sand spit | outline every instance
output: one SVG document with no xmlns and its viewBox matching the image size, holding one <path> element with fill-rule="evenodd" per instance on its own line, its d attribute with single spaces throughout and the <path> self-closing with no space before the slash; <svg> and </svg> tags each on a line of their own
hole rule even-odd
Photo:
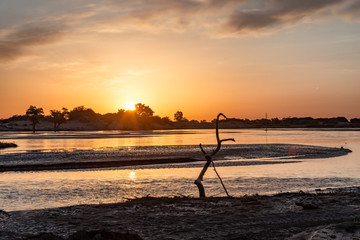
<svg viewBox="0 0 360 240">
<path fill-rule="evenodd" d="M 261 196 L 257 195 L 234 198 L 210 198 L 202 199 L 182 197 L 164 198 L 154 198 L 148 197 L 132 200 L 124 203 L 100 205 L 82 205 L 60 208 L 28 211 L 0 212 L 0 239 L 4 240 L 17 239 L 360 239 L 360 187 L 352 187 L 354 188 L 318 190 L 314 193 L 305 193 L 301 191 L 296 193 L 283 193 L 272 196 Z M 77 236 L 86 236 L 83 238 L 74 238 Z M 118 236 L 118 238 L 111 238 L 111 236 Z M 125 235 L 120 237 L 120 233 Z"/>
<path fill-rule="evenodd" d="M 2 142 L 0 142 L 0 149 L 5 148 L 14 148 L 18 146 L 14 143 Z"/>
<path fill-rule="evenodd" d="M 82 150 L 61 152 L 32 152 L 5 154 L 0 154 L 0 172 L 11 171 L 29 171 L 52 170 L 79 169 L 120 167 L 159 164 L 185 163 L 189 162 L 204 161 L 204 157 L 197 145 L 186 145 L 184 146 L 149 146 L 125 148 L 118 148 L 94 151 L 92 150 Z M 292 144 L 233 144 L 233 145 L 224 145 L 218 155 L 216 155 L 216 160 L 234 160 L 264 158 L 269 158 L 268 161 L 281 158 L 282 160 L 289 159 L 295 160 L 313 158 L 327 158 L 345 155 L 351 152 L 349 149 Z M 206 149 L 213 149 L 216 147 L 211 145 Z M 240 162 L 234 164 L 245 164 Z M 220 163 L 220 166 L 227 163 Z"/>
</svg>

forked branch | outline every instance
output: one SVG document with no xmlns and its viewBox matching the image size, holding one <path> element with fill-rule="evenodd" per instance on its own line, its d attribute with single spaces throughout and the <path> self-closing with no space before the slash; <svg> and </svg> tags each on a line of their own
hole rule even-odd
<svg viewBox="0 0 360 240">
<path fill-rule="evenodd" d="M 230 197 L 224 184 L 221 178 L 217 172 L 214 164 L 212 158 L 215 155 L 219 152 L 222 142 L 229 141 L 235 141 L 235 139 L 231 138 L 223 139 L 221 140 L 219 136 L 219 130 L 218 125 L 220 116 L 223 116 L 226 120 L 227 118 L 224 114 L 220 113 L 219 113 L 216 120 L 216 132 L 217 146 L 215 150 L 214 150 L 209 154 L 206 153 L 201 144 L 199 146 L 207 161 L 195 182 L 199 190 L 199 194 L 201 198 L 205 196 L 205 192 L 204 188 L 202 184 L 203 178 L 210 164 L 213 163 L 213 167 L 225 191 L 228 197 Z"/>
</svg>

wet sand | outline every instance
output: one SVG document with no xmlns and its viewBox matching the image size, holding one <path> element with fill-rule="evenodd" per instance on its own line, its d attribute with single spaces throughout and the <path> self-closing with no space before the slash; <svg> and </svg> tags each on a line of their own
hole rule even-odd
<svg viewBox="0 0 360 240">
<path fill-rule="evenodd" d="M 318 190 L 313 193 L 298 192 L 294 193 L 282 193 L 272 196 L 261 196 L 257 195 L 234 198 L 207 198 L 203 199 L 183 197 L 161 198 L 153 198 L 149 197 L 134 199 L 124 203 L 96 205 L 81 205 L 69 207 L 28 211 L 0 212 L 0 239 L 124 239 L 360 239 L 360 187 L 351 187 L 353 188 Z M 125 233 L 129 238 L 111 238 L 109 233 Z M 75 234 L 82 234 L 94 232 L 93 237 L 74 238 Z"/>
<path fill-rule="evenodd" d="M 197 145 L 190 145 L 186 146 L 151 146 L 127 148 L 121 148 L 109 150 L 94 151 L 90 150 L 82 150 L 59 152 L 32 152 L 5 154 L 0 155 L 0 172 L 13 171 L 31 171 L 54 170 L 79 169 L 104 168 L 145 165 L 160 164 L 186 163 L 204 161 L 204 157 Z M 215 160 L 268 158 L 295 159 L 323 158 L 327 158 L 345 155 L 351 152 L 349 149 L 295 144 L 238 144 L 223 146 L 220 152 L 216 155 Z M 207 150 L 216 148 L 214 146 L 207 146 Z"/>
</svg>

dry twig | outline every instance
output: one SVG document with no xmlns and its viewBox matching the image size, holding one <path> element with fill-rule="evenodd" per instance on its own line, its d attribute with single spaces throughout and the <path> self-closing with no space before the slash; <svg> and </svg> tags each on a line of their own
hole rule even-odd
<svg viewBox="0 0 360 240">
<path fill-rule="evenodd" d="M 221 147 L 221 143 L 227 141 L 236 141 L 232 138 L 224 139 L 220 139 L 219 134 L 218 124 L 220 116 L 223 116 L 226 120 L 227 118 L 224 114 L 220 113 L 219 113 L 216 120 L 216 133 L 217 145 L 216 149 L 211 152 L 211 154 L 207 154 L 203 148 L 201 144 L 199 146 L 207 161 L 195 182 L 194 182 L 197 186 L 199 190 L 199 194 L 201 198 L 205 197 L 205 192 L 204 188 L 202 184 L 203 178 L 208 168 L 211 163 L 213 164 L 213 167 L 228 197 L 230 197 L 226 188 L 220 176 L 216 170 L 215 165 L 212 159 L 213 156 L 219 151 Z"/>
</svg>

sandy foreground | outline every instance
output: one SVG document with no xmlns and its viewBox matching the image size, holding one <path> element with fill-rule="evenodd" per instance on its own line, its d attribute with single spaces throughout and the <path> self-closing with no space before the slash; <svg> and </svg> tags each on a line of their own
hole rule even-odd
<svg viewBox="0 0 360 240">
<path fill-rule="evenodd" d="M 237 198 L 207 198 L 203 199 L 183 197 L 161 198 L 155 198 L 147 197 L 133 200 L 123 203 L 96 205 L 82 205 L 60 208 L 26 211 L 0 212 L 0 239 L 360 239 L 360 187 L 354 187 L 343 189 L 330 189 L 322 190 L 318 189 L 312 193 L 305 193 L 301 191 L 296 193 L 282 193 L 272 196 L 245 196 Z"/>
</svg>

